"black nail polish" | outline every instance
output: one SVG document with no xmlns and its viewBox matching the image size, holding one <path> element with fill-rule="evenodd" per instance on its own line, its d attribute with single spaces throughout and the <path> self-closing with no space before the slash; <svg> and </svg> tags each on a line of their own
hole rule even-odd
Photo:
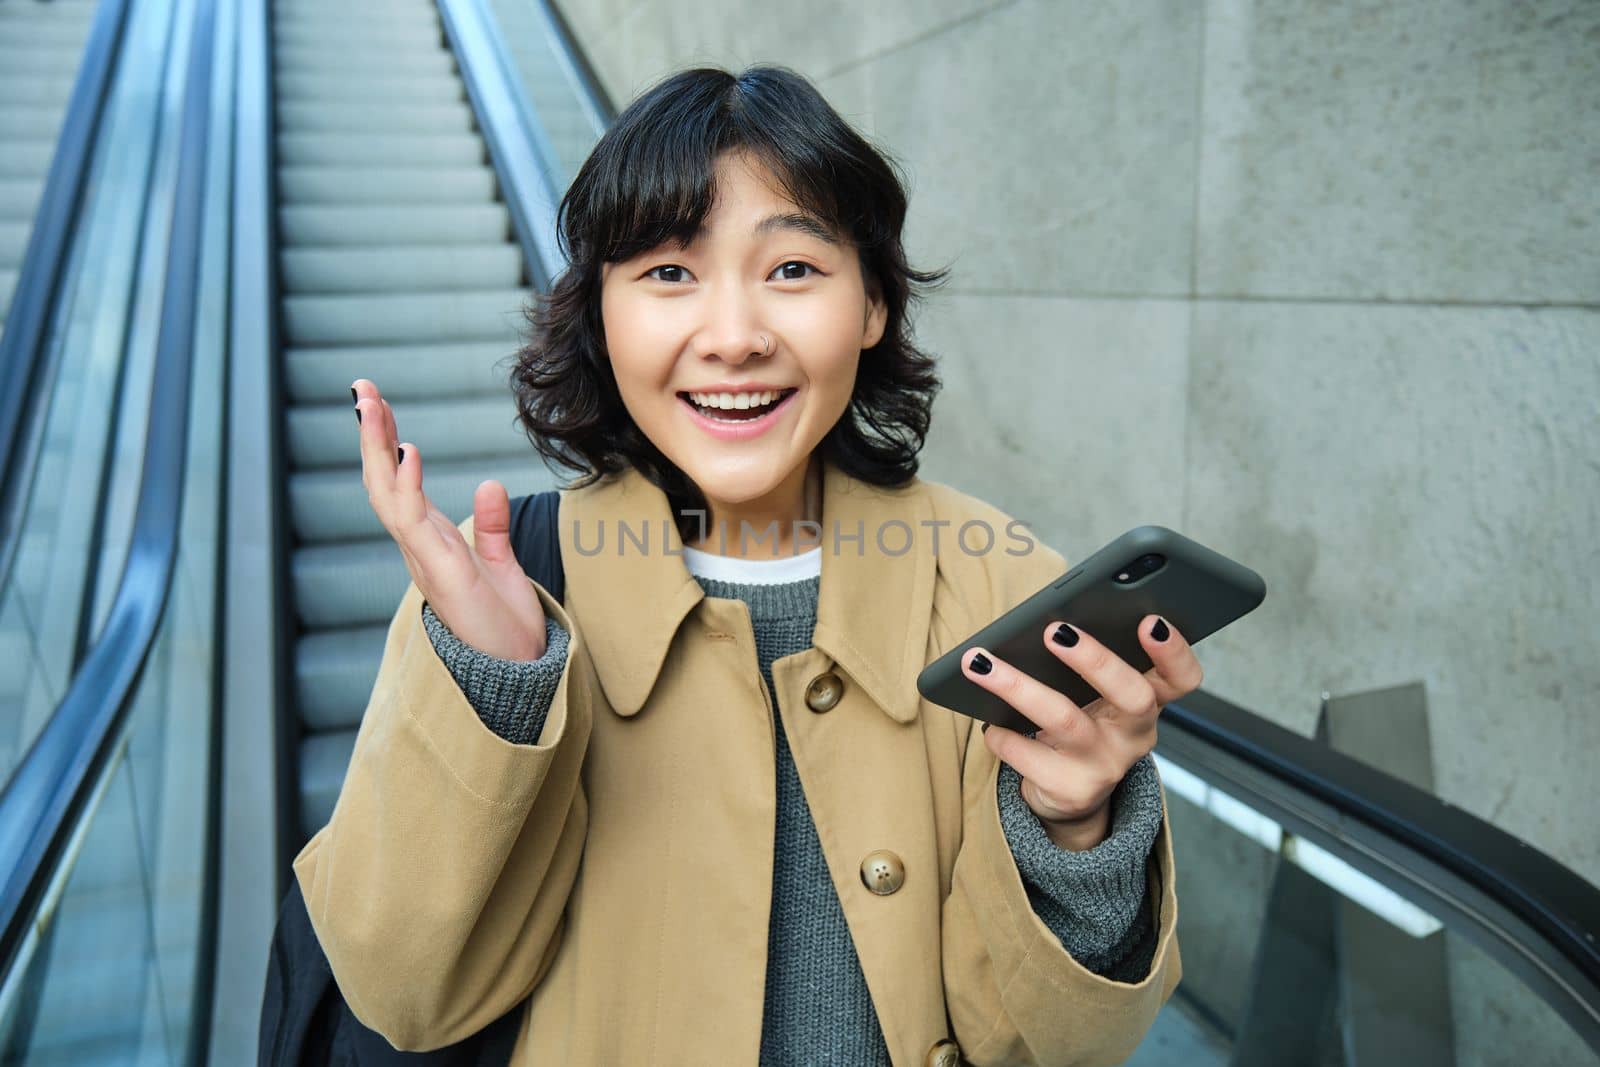
<svg viewBox="0 0 1600 1067">
<path fill-rule="evenodd" d="M 1077 644 L 1079 639 L 1078 633 L 1069 625 L 1061 622 L 1051 634 L 1052 641 L 1064 647 L 1071 648 Z"/>
<path fill-rule="evenodd" d="M 992 662 L 981 652 L 974 656 L 969 665 L 971 670 L 975 673 L 981 675 L 987 675 L 992 669 Z"/>
<path fill-rule="evenodd" d="M 992 724 L 986 722 L 982 724 L 982 730 L 985 734 L 989 730 Z"/>
<path fill-rule="evenodd" d="M 358 402 L 358 397 L 357 392 L 354 386 L 351 386 L 350 388 L 352 399 L 353 404 Z"/>
<path fill-rule="evenodd" d="M 403 448 L 398 448 L 398 462 L 403 464 L 405 457 L 405 452 Z"/>
<path fill-rule="evenodd" d="M 358 423 L 358 426 L 361 425 L 362 419 L 362 415 L 360 409 L 356 407 L 355 411 L 355 415 Z"/>
<path fill-rule="evenodd" d="M 1158 618 L 1151 631 L 1151 635 L 1154 640 L 1158 642 L 1164 642 L 1170 636 L 1170 632 L 1169 628 L 1163 619 Z"/>
</svg>

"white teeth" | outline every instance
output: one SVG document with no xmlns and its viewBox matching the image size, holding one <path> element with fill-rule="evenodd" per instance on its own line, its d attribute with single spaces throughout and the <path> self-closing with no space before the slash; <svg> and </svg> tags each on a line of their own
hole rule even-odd
<svg viewBox="0 0 1600 1067">
<path fill-rule="evenodd" d="M 726 393 L 713 394 L 709 393 L 689 393 L 691 400 L 699 406 L 734 410 L 740 410 L 762 406 L 771 402 L 780 395 L 780 391 L 763 391 L 758 393 L 740 393 L 736 394 Z"/>
</svg>

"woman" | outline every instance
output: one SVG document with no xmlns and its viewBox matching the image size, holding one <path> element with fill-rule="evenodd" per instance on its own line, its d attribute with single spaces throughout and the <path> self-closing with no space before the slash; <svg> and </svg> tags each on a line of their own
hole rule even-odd
<svg viewBox="0 0 1600 1067">
<path fill-rule="evenodd" d="M 401 438 L 375 381 L 354 383 L 365 486 L 414 578 L 391 625 L 380 671 L 334 815 L 294 863 L 310 915 L 348 1004 L 402 1050 L 452 1044 L 527 1000 L 515 1064 L 723 1063 L 1110 1064 L 1128 1056 L 1179 979 L 1171 853 L 1151 751 L 1160 707 L 1199 685 L 1201 668 L 1180 634 L 1153 615 L 1139 629 L 1155 668 L 1142 675 L 1072 626 L 1053 626 L 1039 638 L 1103 694 L 1085 709 L 978 649 L 965 660 L 967 673 L 1040 726 L 1035 736 L 991 728 L 918 698 L 920 668 L 1066 569 L 1064 560 L 993 506 L 914 475 L 938 378 L 911 340 L 905 311 L 917 288 L 940 278 L 909 269 L 900 242 L 906 199 L 892 168 L 795 73 L 771 67 L 680 72 L 639 97 L 598 144 L 562 202 L 561 228 L 571 264 L 540 311 L 514 376 L 522 421 L 538 451 L 585 475 L 562 493 L 559 538 L 568 581 L 564 604 L 527 579 L 510 551 L 505 488 L 485 481 L 459 529 L 423 494 L 424 453 Z"/>
</svg>

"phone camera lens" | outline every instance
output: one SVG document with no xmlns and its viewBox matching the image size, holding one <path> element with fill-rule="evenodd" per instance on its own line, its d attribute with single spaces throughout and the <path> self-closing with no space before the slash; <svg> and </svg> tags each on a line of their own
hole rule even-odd
<svg viewBox="0 0 1600 1067">
<path fill-rule="evenodd" d="M 1143 573 L 1151 573 L 1160 568 L 1164 562 L 1164 558 L 1158 554 L 1149 554 L 1141 558 L 1140 562 L 1140 566 Z"/>
</svg>

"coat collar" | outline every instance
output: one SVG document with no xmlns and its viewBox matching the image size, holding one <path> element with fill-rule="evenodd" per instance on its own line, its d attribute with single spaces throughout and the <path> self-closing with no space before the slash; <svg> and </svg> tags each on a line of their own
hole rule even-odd
<svg viewBox="0 0 1600 1067">
<path fill-rule="evenodd" d="M 920 699 L 915 680 L 924 663 L 937 562 L 925 523 L 934 514 L 924 484 L 915 479 L 901 488 L 885 489 L 853 478 L 830 463 L 823 464 L 822 571 L 813 646 L 835 661 L 895 722 L 908 723 L 916 717 Z M 592 652 L 596 671 L 609 705 L 621 716 L 635 716 L 649 697 L 679 627 L 705 594 L 686 566 L 666 495 L 632 467 L 581 489 L 562 491 L 559 532 L 570 604 Z M 621 523 L 631 536 L 621 537 Z"/>
</svg>

